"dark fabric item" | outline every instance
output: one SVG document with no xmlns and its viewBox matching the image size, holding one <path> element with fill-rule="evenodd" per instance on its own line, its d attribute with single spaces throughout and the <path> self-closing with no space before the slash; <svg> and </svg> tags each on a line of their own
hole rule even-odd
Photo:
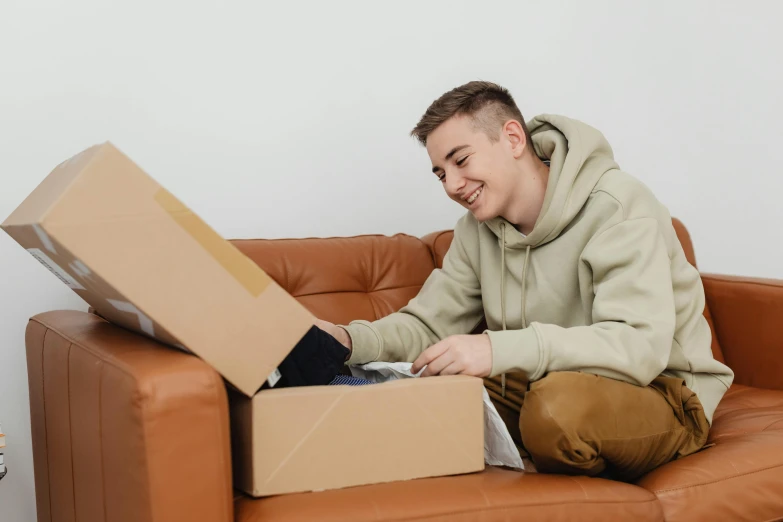
<svg viewBox="0 0 783 522">
<path fill-rule="evenodd" d="M 343 385 L 358 386 L 363 385 L 374 384 L 373 382 L 368 380 L 351 376 L 341 375 L 337 375 L 334 379 L 329 385 Z"/>
<path fill-rule="evenodd" d="M 331 335 L 314 325 L 295 346 L 277 368 L 282 377 L 271 387 L 275 388 L 324 385 L 330 384 L 341 371 L 349 355 L 349 350 Z M 270 388 L 268 381 L 263 385 L 262 389 Z"/>
</svg>

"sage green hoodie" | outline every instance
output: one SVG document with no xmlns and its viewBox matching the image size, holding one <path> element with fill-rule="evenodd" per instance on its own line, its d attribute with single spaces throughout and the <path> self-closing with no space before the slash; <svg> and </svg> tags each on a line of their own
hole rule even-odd
<svg viewBox="0 0 783 522">
<path fill-rule="evenodd" d="M 608 142 L 599 131 L 579 121 L 556 115 L 539 115 L 528 124 L 537 156 L 550 160 L 550 172 L 543 207 L 531 233 L 526 237 L 501 216 L 481 223 L 469 212 L 456 223 L 453 240 L 441 268 L 433 271 L 417 296 L 399 311 L 373 322 L 354 321 L 345 327 L 354 343 L 349 365 L 377 361 L 413 361 L 425 348 L 451 335 L 471 333 L 485 317 L 493 356 L 491 378 L 509 372 L 522 372 L 532 382 L 553 371 L 583 371 L 644 386 L 660 375 L 679 377 L 700 398 L 710 424 L 714 410 L 733 380 L 733 371 L 712 357 L 710 329 L 704 317 L 705 295 L 698 271 L 687 261 L 672 224 L 670 214 L 643 183 L 619 169 Z"/>
</svg>

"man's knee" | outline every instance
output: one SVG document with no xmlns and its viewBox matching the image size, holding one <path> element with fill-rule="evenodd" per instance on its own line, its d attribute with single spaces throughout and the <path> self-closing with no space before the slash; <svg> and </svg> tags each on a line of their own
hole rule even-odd
<svg viewBox="0 0 783 522">
<path fill-rule="evenodd" d="M 591 421 L 596 418 L 600 404 L 595 392 L 595 376 L 573 372 L 556 372 L 533 384 L 525 396 L 520 416 L 520 428 L 522 440 L 526 450 L 530 453 L 538 469 L 545 472 L 595 474 L 600 473 L 604 466 L 595 440 L 591 435 Z"/>
</svg>

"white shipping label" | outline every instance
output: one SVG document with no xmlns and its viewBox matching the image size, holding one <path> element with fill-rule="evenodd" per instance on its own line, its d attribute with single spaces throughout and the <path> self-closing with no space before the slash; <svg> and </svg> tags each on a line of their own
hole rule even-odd
<svg viewBox="0 0 783 522">
<path fill-rule="evenodd" d="M 58 265 L 46 254 L 42 250 L 35 248 L 28 248 L 27 250 L 43 265 L 59 278 L 64 283 L 70 288 L 74 290 L 85 290 L 85 288 L 72 276 Z"/>
<path fill-rule="evenodd" d="M 82 277 L 86 277 L 90 276 L 91 272 L 87 266 L 79 260 L 76 260 L 68 266 L 79 276 Z"/>
<path fill-rule="evenodd" d="M 34 224 L 33 227 L 34 230 L 39 239 L 45 247 L 49 251 L 54 254 L 57 254 L 56 250 L 53 243 L 51 239 L 43 228 L 39 224 Z"/>
<path fill-rule="evenodd" d="M 268 384 L 269 382 L 270 387 L 274 387 L 281 378 L 282 376 L 278 369 L 276 367 L 275 369 L 269 376 L 267 380 Z"/>
<path fill-rule="evenodd" d="M 108 302 L 118 310 L 136 315 L 138 318 L 140 329 L 145 333 L 151 337 L 155 337 L 155 334 L 152 320 L 131 303 L 112 299 L 107 299 Z"/>
</svg>

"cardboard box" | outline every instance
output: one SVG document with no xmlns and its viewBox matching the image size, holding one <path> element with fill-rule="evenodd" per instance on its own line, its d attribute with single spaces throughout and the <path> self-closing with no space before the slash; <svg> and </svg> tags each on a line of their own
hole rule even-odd
<svg viewBox="0 0 783 522">
<path fill-rule="evenodd" d="M 321 490 L 425 477 L 466 473 L 484 470 L 483 380 L 465 376 L 442 376 L 431 378 L 415 378 L 363 386 L 325 386 L 264 390 L 251 399 L 235 395 L 231 399 L 232 441 L 234 467 L 234 486 L 254 496 Z"/>
<path fill-rule="evenodd" d="M 364 484 L 479 471 L 484 467 L 483 398 L 482 379 L 461 376 L 430 378 L 361 386 L 329 386 L 259 390 L 268 377 L 313 324 L 313 315 L 229 242 L 225 240 L 109 142 L 92 147 L 57 166 L 0 227 L 109 321 L 196 355 L 212 366 L 237 390 L 230 392 L 235 486 L 255 496 L 336 488 Z"/>
<path fill-rule="evenodd" d="M 202 358 L 245 395 L 252 396 L 313 324 L 313 316 L 244 254 L 223 238 L 109 142 L 88 149 L 57 166 L 1 226 L 4 230 L 108 320 L 173 346 L 188 350 Z"/>
</svg>

